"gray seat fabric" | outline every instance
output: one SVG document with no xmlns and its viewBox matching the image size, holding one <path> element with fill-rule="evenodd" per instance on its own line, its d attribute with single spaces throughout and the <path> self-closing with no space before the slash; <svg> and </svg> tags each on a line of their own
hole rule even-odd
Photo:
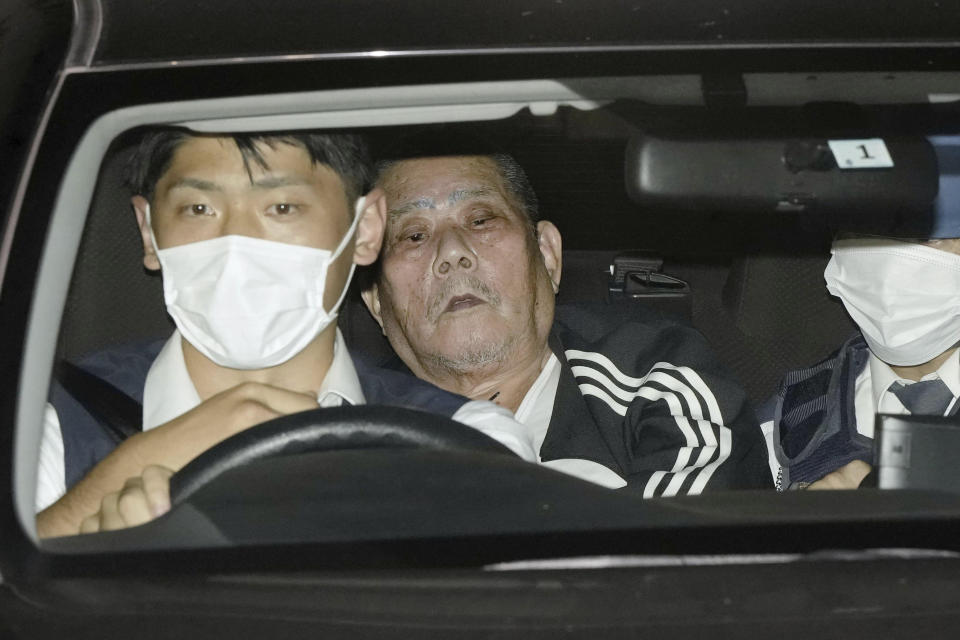
<svg viewBox="0 0 960 640">
<path fill-rule="evenodd" d="M 142 264 L 143 252 L 140 236 L 127 191 L 122 185 L 122 172 L 130 152 L 124 151 L 108 157 L 102 169 L 81 243 L 62 322 L 58 348 L 60 356 L 70 359 L 107 346 L 144 338 L 159 337 L 169 334 L 173 326 L 167 316 L 163 305 L 162 284 L 159 275 L 146 271 Z"/>
<path fill-rule="evenodd" d="M 758 404 L 774 393 L 780 380 L 787 371 L 811 365 L 839 347 L 856 329 L 840 302 L 827 293 L 822 273 L 830 256 L 825 255 L 775 256 L 758 254 L 735 259 L 719 298 L 708 299 L 695 322 L 713 344 L 723 360 L 738 376 L 754 403 Z"/>
</svg>

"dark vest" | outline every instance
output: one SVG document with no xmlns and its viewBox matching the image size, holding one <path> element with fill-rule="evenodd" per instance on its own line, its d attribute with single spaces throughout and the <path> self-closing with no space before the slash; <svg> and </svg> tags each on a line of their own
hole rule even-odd
<svg viewBox="0 0 960 640">
<path fill-rule="evenodd" d="M 55 381 L 51 386 L 50 401 L 57 413 L 64 445 L 65 478 L 68 489 L 85 476 L 89 470 L 110 453 L 117 445 L 117 441 L 101 423 L 82 404 Z M 468 399 L 439 389 L 410 375 L 373 366 L 354 356 L 353 361 L 367 403 L 402 407 L 421 410 L 451 417 Z M 150 367 L 167 340 L 145 342 L 108 348 L 85 357 L 77 363 L 83 369 L 109 383 L 138 403 L 142 405 L 145 380 Z"/>
<path fill-rule="evenodd" d="M 856 380 L 868 364 L 869 350 L 861 335 L 857 334 L 845 342 L 838 350 L 819 363 L 807 368 L 789 372 L 781 382 L 776 395 L 765 403 L 758 412 L 761 423 L 772 419 L 774 423 L 774 449 L 778 463 L 783 467 L 781 483 L 784 488 L 813 482 L 855 460 L 861 460 L 869 464 L 874 464 L 873 439 L 859 433 L 857 429 L 855 405 Z"/>
</svg>

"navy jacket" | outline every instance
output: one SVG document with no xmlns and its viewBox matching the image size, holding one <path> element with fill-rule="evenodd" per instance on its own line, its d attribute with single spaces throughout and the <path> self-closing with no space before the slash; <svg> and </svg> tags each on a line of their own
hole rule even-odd
<svg viewBox="0 0 960 640">
<path fill-rule="evenodd" d="M 50 400 L 58 414 L 64 446 L 66 488 L 70 488 L 86 475 L 86 473 L 117 446 L 117 442 L 92 413 L 55 381 L 51 389 Z M 432 385 L 405 374 L 372 366 L 354 356 L 353 360 L 364 395 L 368 403 L 411 408 L 451 416 L 469 399 L 442 390 Z M 150 367 L 167 340 L 136 343 L 108 348 L 81 359 L 78 366 L 109 383 L 138 403 L 142 405 L 145 380 Z"/>
<path fill-rule="evenodd" d="M 869 347 L 858 332 L 846 341 L 839 349 L 823 360 L 807 368 L 789 372 L 780 383 L 777 393 L 758 410 L 759 423 L 774 422 L 773 450 L 781 469 L 777 484 L 780 489 L 799 488 L 815 481 L 855 460 L 874 464 L 873 439 L 857 432 L 855 404 L 856 380 L 869 363 Z"/>
</svg>

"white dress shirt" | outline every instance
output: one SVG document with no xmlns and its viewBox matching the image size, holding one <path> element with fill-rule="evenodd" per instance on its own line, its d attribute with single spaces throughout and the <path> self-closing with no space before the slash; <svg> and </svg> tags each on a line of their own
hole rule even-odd
<svg viewBox="0 0 960 640">
<path fill-rule="evenodd" d="M 168 422 L 199 405 L 201 401 L 185 364 L 179 331 L 175 332 L 165 344 L 149 369 L 145 383 L 143 401 L 143 429 L 148 430 Z M 452 419 L 477 429 L 505 445 L 523 459 L 531 462 L 537 459 L 527 428 L 516 421 L 510 411 L 487 401 L 468 401 L 453 414 Z M 50 505 L 66 493 L 63 440 L 57 415 L 53 407 L 47 405 L 40 455 L 35 507 L 38 512 Z M 366 404 L 357 373 L 341 333 L 338 329 L 330 368 L 318 393 L 318 401 L 321 407 L 341 406 L 344 402 L 355 405 Z"/>
<path fill-rule="evenodd" d="M 868 364 L 856 379 L 854 397 L 857 432 L 873 439 L 876 413 L 895 414 L 906 414 L 910 413 L 889 389 L 895 381 L 910 386 L 914 381 L 900 378 L 889 365 L 878 358 L 871 352 L 869 356 Z M 931 380 L 941 378 L 955 398 L 945 413 L 949 414 L 960 395 L 960 350 L 953 353 L 936 371 L 922 377 L 921 381 Z"/>
</svg>

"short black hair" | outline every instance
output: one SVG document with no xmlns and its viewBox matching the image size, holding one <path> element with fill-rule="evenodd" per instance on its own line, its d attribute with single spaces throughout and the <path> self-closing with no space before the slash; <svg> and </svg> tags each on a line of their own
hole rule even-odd
<svg viewBox="0 0 960 640">
<path fill-rule="evenodd" d="M 301 147 L 308 152 L 312 163 L 326 165 L 339 175 L 344 184 L 347 199 L 350 204 L 366 192 L 371 184 L 373 169 L 366 141 L 357 134 L 300 132 L 233 134 L 206 134 L 175 127 L 149 128 L 142 136 L 139 144 L 127 166 L 126 181 L 131 191 L 152 201 L 157 183 L 169 168 L 176 150 L 188 139 L 196 137 L 228 137 L 233 139 L 242 155 L 244 163 L 249 173 L 251 162 L 266 169 L 266 163 L 258 146 L 262 144 L 272 148 L 279 144 L 288 144 Z"/>
<path fill-rule="evenodd" d="M 376 164 L 377 182 L 388 169 L 400 161 L 428 157 L 461 156 L 480 156 L 490 158 L 495 164 L 509 192 L 513 196 L 534 230 L 540 218 L 538 198 L 525 171 L 511 154 L 491 141 L 468 133 L 449 131 L 442 128 L 418 132 L 402 139 L 394 145 L 384 154 L 385 158 Z"/>
</svg>

